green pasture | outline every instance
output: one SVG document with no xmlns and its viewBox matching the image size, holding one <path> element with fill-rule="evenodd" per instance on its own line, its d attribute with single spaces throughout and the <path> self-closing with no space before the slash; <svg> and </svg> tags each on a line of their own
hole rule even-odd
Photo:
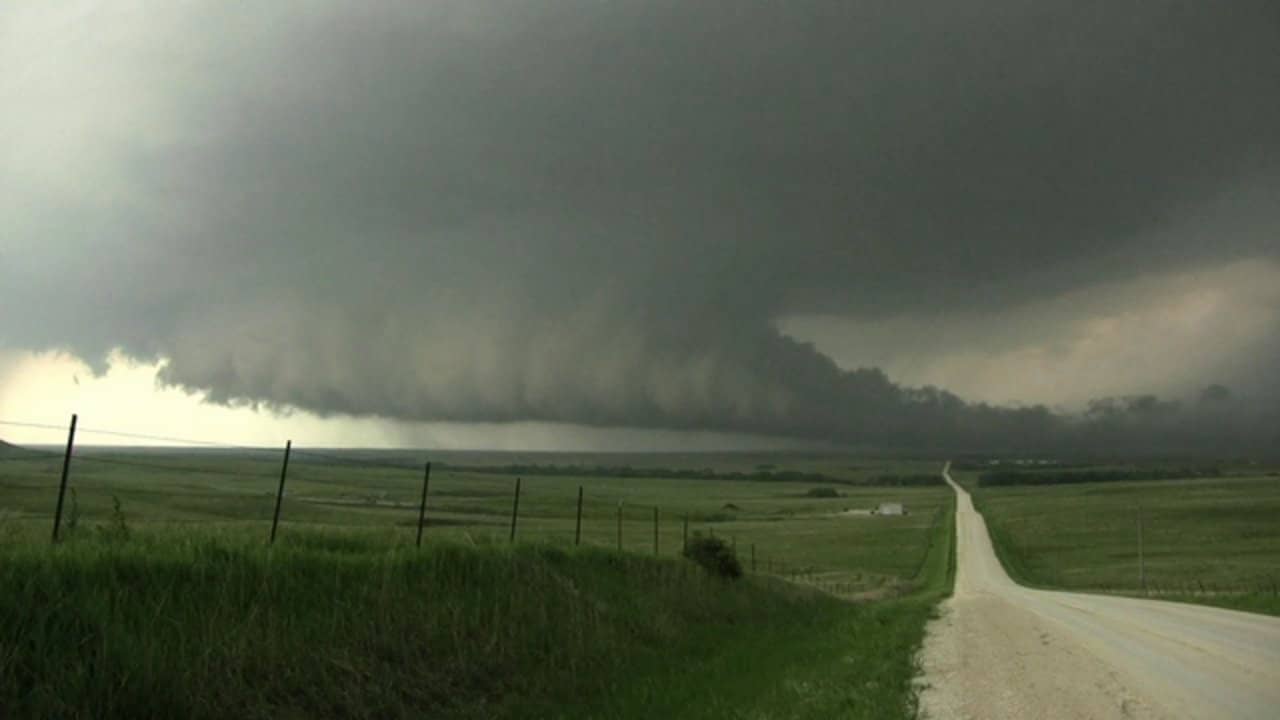
<svg viewBox="0 0 1280 720">
<path fill-rule="evenodd" d="M 735 718 L 914 718 L 914 658 L 935 602 L 948 592 L 954 570 L 952 496 L 944 486 L 903 488 L 840 486 L 834 499 L 808 497 L 815 483 L 538 476 L 523 479 L 516 544 L 507 542 L 515 477 L 450 468 L 432 475 L 424 547 L 413 547 L 422 476 L 418 471 L 298 457 L 290 466 L 278 540 L 267 545 L 280 459 L 201 453 L 84 450 L 73 462 L 61 543 L 49 541 L 60 459 L 0 460 L 0 716 L 166 717 Z M 677 558 L 687 513 L 692 532 L 714 533 L 735 543 L 746 565 L 755 544 L 759 571 L 733 583 Z M 888 501 L 907 503 L 905 518 L 840 515 Z M 572 546 L 578 485 L 584 488 L 583 547 Z M 659 557 L 653 557 L 653 507 L 659 508 Z M 623 508 L 623 553 L 616 552 L 618 506 Z M 830 591 L 846 592 L 878 602 L 845 602 Z"/>
<path fill-rule="evenodd" d="M 904 592 L 924 560 L 930 532 L 951 500 L 946 486 L 898 487 L 820 482 L 534 475 L 522 478 L 516 540 L 569 546 L 575 542 L 578 488 L 583 488 L 582 541 L 584 545 L 618 549 L 652 555 L 657 510 L 657 554 L 677 557 L 687 533 L 715 534 L 734 544 L 748 569 L 754 552 L 756 570 L 836 586 L 845 594 Z M 177 524 L 231 528 L 266 539 L 275 503 L 282 453 L 82 449 L 73 460 L 64 519 L 88 526 L 107 522 L 118 499 L 125 521 L 141 530 Z M 425 540 L 508 541 L 517 475 L 474 471 L 466 465 L 495 466 L 502 461 L 559 465 L 705 468 L 720 474 L 760 468 L 812 472 L 860 483 L 884 474 L 932 474 L 941 468 L 932 461 L 872 460 L 843 456 L 776 455 L 532 456 L 467 453 L 449 455 L 447 468 L 432 470 L 427 501 Z M 297 529 L 371 533 L 394 545 L 414 542 L 424 473 L 411 454 L 326 451 L 319 457 L 300 451 L 290 458 L 279 533 L 283 536 Z M 35 538 L 50 531 L 62 459 L 51 457 L 0 461 L 0 525 Z M 909 514 L 897 518 L 858 514 L 883 502 L 904 502 Z M 835 488 L 839 497 L 818 498 L 807 496 L 814 488 Z"/>
<path fill-rule="evenodd" d="M 973 490 L 975 504 L 985 517 L 998 553 L 1012 575 L 1029 585 L 1077 590 L 1124 593 L 1219 604 L 1265 612 L 1280 611 L 1280 478 L 1257 470 L 1254 475 L 1240 474 L 1220 478 L 989 488 L 979 486 L 971 473 L 955 474 Z M 1141 564 L 1139 558 L 1139 525 L 1141 521 Z"/>
</svg>

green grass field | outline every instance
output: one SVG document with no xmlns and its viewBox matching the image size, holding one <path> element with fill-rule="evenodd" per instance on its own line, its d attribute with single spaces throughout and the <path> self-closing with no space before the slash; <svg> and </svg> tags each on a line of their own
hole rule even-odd
<svg viewBox="0 0 1280 720">
<path fill-rule="evenodd" d="M 1155 597 L 1205 603 L 1280 615 L 1280 500 L 1280 478 L 1255 471 L 1220 478 L 987 488 L 979 486 L 973 473 L 956 473 L 957 479 L 973 489 L 976 506 L 984 514 L 998 553 L 1012 576 L 1033 586 L 1144 595 L 1139 573 L 1138 528 L 1141 507 L 1145 594 Z"/>
<path fill-rule="evenodd" d="M 535 476 L 522 478 L 517 538 L 569 546 L 574 541 L 577 487 L 584 487 L 583 544 L 617 548 L 619 509 L 622 517 L 622 550 L 653 554 L 655 507 L 658 512 L 658 553 L 676 557 L 682 548 L 686 515 L 690 533 L 712 533 L 735 542 L 747 562 L 754 544 L 758 571 L 805 572 L 810 579 L 839 584 L 851 593 L 897 593 L 923 562 L 928 528 L 938 522 L 940 510 L 949 500 L 949 492 L 941 483 L 930 487 L 884 487 L 823 483 L 645 478 Z M 266 537 L 274 506 L 280 459 L 219 453 L 169 453 L 86 450 L 73 461 L 67 512 L 74 506 L 85 525 L 106 522 L 117 498 L 127 521 L 133 525 L 208 524 L 234 527 Z M 385 467 L 402 459 L 393 454 L 371 458 L 333 454 L 333 460 L 294 455 L 289 468 L 280 533 L 287 534 L 295 528 L 360 528 L 381 533 L 388 543 L 413 542 L 422 487 L 422 470 Z M 428 504 L 427 539 L 508 539 L 516 476 L 455 468 L 432 473 Z M 61 459 L 0 461 L 0 525 L 36 538 L 50 529 Z M 877 461 L 783 456 L 773 458 L 773 467 L 819 469 L 851 479 L 883 473 L 937 473 L 934 462 Z M 719 468 L 758 464 L 759 456 L 705 455 L 684 462 Z M 910 513 L 902 518 L 840 514 L 847 510 L 868 509 L 889 501 L 905 503 Z M 835 487 L 841 497 L 825 499 L 806 496 L 813 487 Z M 467 458 L 492 463 L 494 455 L 466 454 Z M 655 461 L 670 465 L 673 458 L 657 456 Z"/>
<path fill-rule="evenodd" d="M 425 547 L 413 548 L 421 473 L 297 456 L 291 464 L 279 540 L 266 547 L 279 460 L 221 454 L 86 450 L 74 459 L 62 544 L 48 542 L 60 460 L 7 458 L 0 467 L 0 714 L 114 717 L 590 717 L 912 717 L 914 653 L 934 604 L 950 588 L 952 500 L 946 487 L 885 487 L 735 480 L 538 476 L 523 479 L 516 545 L 507 544 L 514 477 L 455 467 L 432 475 Z M 733 540 L 747 566 L 755 545 L 758 572 L 734 584 L 710 577 L 678 556 L 686 513 L 692 530 Z M 936 462 L 863 461 L 782 457 L 770 465 L 843 468 L 845 481 L 887 472 L 937 472 Z M 912 513 L 904 517 L 843 515 L 884 501 L 905 502 Z M 577 486 L 585 486 L 584 547 L 573 547 Z M 766 460 L 702 457 L 700 463 L 754 467 Z M 808 498 L 812 488 L 835 486 L 841 497 Z M 653 556 L 653 507 L 659 507 L 659 554 Z M 618 503 L 623 507 L 623 553 L 616 552 Z"/>
</svg>

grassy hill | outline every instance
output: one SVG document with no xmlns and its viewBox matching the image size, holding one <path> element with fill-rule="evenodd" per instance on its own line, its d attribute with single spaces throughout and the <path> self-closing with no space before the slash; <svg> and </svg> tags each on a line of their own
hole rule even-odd
<svg viewBox="0 0 1280 720">
<path fill-rule="evenodd" d="M 270 549 L 240 533 L 210 530 L 88 531 L 56 546 L 34 543 L 9 544 L 0 563 L 0 707 L 6 716 L 184 717 L 719 718 L 744 717 L 912 717 L 913 656 L 934 602 L 950 580 L 950 522 L 937 527 L 919 575 L 924 592 L 902 599 L 859 606 L 771 578 L 750 577 L 735 583 L 712 577 L 688 562 L 585 548 L 573 550 L 543 545 L 431 543 L 420 550 L 364 540 L 360 535 L 293 531 Z"/>
</svg>

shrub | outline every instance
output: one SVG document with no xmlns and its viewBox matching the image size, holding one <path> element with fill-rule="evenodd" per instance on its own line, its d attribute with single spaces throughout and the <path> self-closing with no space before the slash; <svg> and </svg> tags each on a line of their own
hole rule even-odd
<svg viewBox="0 0 1280 720">
<path fill-rule="evenodd" d="M 742 567 L 733 548 L 719 538 L 695 534 L 688 542 L 683 553 L 685 557 L 691 560 L 712 574 L 727 579 L 737 579 L 743 575 Z"/>
</svg>

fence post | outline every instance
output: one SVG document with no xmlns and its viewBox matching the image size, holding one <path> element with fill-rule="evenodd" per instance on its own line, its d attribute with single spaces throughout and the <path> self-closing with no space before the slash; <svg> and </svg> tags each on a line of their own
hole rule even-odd
<svg viewBox="0 0 1280 720">
<path fill-rule="evenodd" d="M 623 502 L 620 501 L 617 508 L 617 547 L 618 551 L 622 551 L 623 546 L 622 541 L 623 508 Z"/>
<path fill-rule="evenodd" d="M 659 509 L 655 506 L 653 509 L 653 529 L 654 551 L 655 556 L 659 555 Z"/>
<path fill-rule="evenodd" d="M 416 542 L 417 547 L 421 546 L 422 537 L 425 520 L 425 511 L 431 468 L 431 463 L 427 462 L 425 466 L 424 479 L 420 505 Z"/>
<path fill-rule="evenodd" d="M 1148 594 L 1145 577 L 1145 569 L 1144 546 L 1142 509 L 1140 505 L 1137 508 L 1138 534 L 1138 549 L 1139 571 L 1139 585 L 1144 595 Z"/>
<path fill-rule="evenodd" d="M 510 536 L 509 541 L 514 544 L 516 537 L 517 523 L 521 485 L 521 478 L 518 476 L 515 486 L 513 507 L 512 516 L 510 527 Z"/>
<path fill-rule="evenodd" d="M 277 495 L 270 536 L 269 540 L 269 544 L 273 544 L 277 534 L 278 524 L 281 512 L 282 501 L 291 449 L 291 439 L 286 444 Z"/>
<path fill-rule="evenodd" d="M 581 539 L 582 516 L 583 502 L 583 486 L 580 485 L 578 489 L 575 536 L 575 546 L 580 545 Z"/>
<path fill-rule="evenodd" d="M 52 542 L 56 543 L 59 539 L 59 532 L 69 474 L 69 469 L 73 451 L 75 434 L 77 423 L 77 414 L 72 414 L 61 476 L 52 533 Z"/>
<path fill-rule="evenodd" d="M 687 552 L 688 540 L 688 534 L 689 518 L 688 513 L 686 513 L 683 520 L 682 541 L 682 554 Z"/>
<path fill-rule="evenodd" d="M 750 547 L 751 557 L 751 568 L 753 573 L 757 571 L 756 558 L 756 546 L 753 542 Z"/>
</svg>

